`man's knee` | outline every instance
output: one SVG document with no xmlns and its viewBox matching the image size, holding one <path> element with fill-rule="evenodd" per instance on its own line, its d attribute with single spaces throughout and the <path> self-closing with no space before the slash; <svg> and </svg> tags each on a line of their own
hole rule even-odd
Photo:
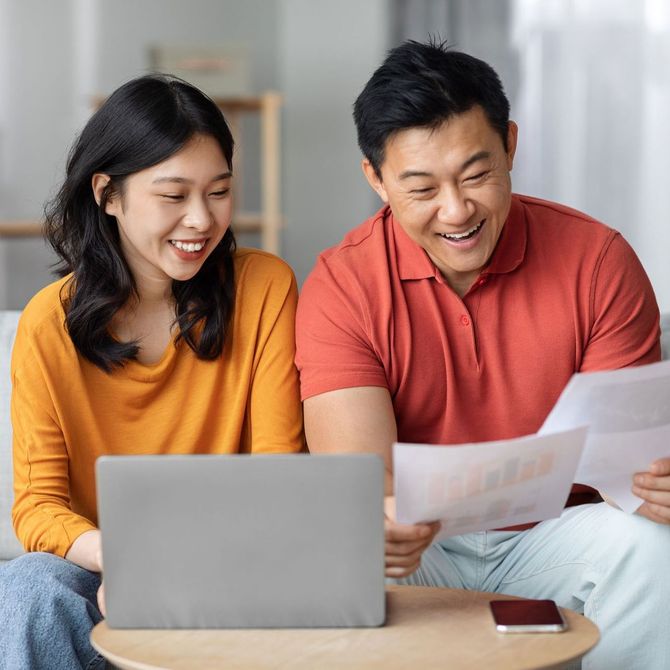
<svg viewBox="0 0 670 670">
<path fill-rule="evenodd" d="M 635 570 L 649 571 L 650 573 L 665 574 L 668 557 L 670 553 L 670 526 L 660 524 L 635 514 L 628 514 L 616 509 L 608 508 L 605 513 L 603 520 L 603 531 L 597 541 L 605 542 L 604 553 L 614 559 L 618 570 L 628 567 Z"/>
</svg>

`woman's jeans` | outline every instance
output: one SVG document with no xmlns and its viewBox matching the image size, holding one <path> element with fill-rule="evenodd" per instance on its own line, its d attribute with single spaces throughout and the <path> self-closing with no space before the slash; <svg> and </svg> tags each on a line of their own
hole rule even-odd
<svg viewBox="0 0 670 670">
<path fill-rule="evenodd" d="M 105 668 L 105 660 L 90 646 L 89 637 L 92 627 L 103 618 L 97 607 L 97 591 L 100 584 L 100 575 L 86 570 L 69 561 L 48 553 L 28 553 L 0 566 L 0 670 L 89 670 Z"/>
<path fill-rule="evenodd" d="M 653 670 L 670 669 L 670 527 L 658 524 L 636 515 L 627 514 L 603 503 L 567 508 L 559 519 L 548 520 L 527 531 L 489 531 L 454 537 L 433 545 L 424 553 L 420 569 L 408 578 L 393 581 L 397 583 L 450 587 L 493 592 L 531 598 L 551 598 L 562 606 L 584 614 L 598 625 L 602 636 L 598 645 L 582 659 L 582 667 L 591 670 Z"/>
</svg>

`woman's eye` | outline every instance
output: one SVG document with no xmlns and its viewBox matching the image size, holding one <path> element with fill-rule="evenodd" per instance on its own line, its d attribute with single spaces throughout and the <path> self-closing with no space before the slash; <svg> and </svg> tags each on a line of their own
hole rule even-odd
<svg viewBox="0 0 670 670">
<path fill-rule="evenodd" d="M 432 191 L 432 187 L 425 187 L 427 188 L 413 189 L 411 192 L 415 194 L 424 194 L 428 193 Z"/>
<path fill-rule="evenodd" d="M 225 196 L 229 193 L 230 189 L 226 188 L 210 193 L 210 196 L 217 197 L 221 197 Z"/>
<path fill-rule="evenodd" d="M 161 194 L 161 198 L 162 197 L 166 199 L 174 201 L 178 201 L 183 199 L 183 196 L 180 194 Z"/>
</svg>

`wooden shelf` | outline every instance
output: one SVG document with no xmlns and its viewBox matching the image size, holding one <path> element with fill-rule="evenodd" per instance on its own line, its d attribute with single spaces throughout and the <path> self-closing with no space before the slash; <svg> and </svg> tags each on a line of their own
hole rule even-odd
<svg viewBox="0 0 670 670">
<path fill-rule="evenodd" d="M 0 221 L 0 238 L 28 238 L 43 237 L 43 232 L 42 223 L 34 220 L 11 220 L 7 221 Z"/>
<path fill-rule="evenodd" d="M 244 145 L 239 142 L 241 133 L 240 118 L 241 114 L 254 113 L 260 114 L 261 136 L 260 158 L 261 210 L 258 214 L 252 214 L 242 211 L 233 215 L 233 228 L 242 232 L 261 232 L 261 248 L 275 254 L 280 254 L 280 230 L 282 226 L 280 199 L 280 131 L 279 114 L 282 101 L 280 93 L 269 91 L 257 97 L 239 97 L 213 98 L 223 112 L 239 147 Z M 236 174 L 242 174 L 244 170 L 239 167 L 244 158 L 238 148 L 236 155 Z M 241 191 L 240 178 L 236 178 L 234 189 L 238 195 Z"/>
<path fill-rule="evenodd" d="M 280 210 L 280 132 L 279 115 L 281 104 L 281 96 L 276 92 L 270 91 L 257 96 L 214 98 L 215 103 L 223 110 L 235 138 L 239 142 L 240 130 L 240 115 L 250 113 L 260 114 L 261 138 L 260 174 L 261 190 L 261 212 L 238 211 L 233 214 L 233 229 L 240 232 L 261 233 L 261 248 L 275 254 L 280 254 L 279 232 L 282 226 L 282 218 Z M 0 221 L 0 238 L 34 238 L 43 236 L 42 222 L 33 220 Z M 94 107 L 98 108 L 104 101 L 104 97 L 96 96 L 93 100 Z M 235 192 L 241 193 L 240 177 L 235 180 Z M 238 164 L 243 159 L 239 149 L 235 157 Z M 241 175 L 243 170 L 235 171 Z"/>
</svg>

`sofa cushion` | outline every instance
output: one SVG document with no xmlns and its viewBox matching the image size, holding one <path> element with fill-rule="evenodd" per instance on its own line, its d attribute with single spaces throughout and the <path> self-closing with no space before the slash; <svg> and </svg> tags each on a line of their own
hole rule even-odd
<svg viewBox="0 0 670 670">
<path fill-rule="evenodd" d="M 661 340 L 662 356 L 664 360 L 670 359 L 670 312 L 661 315 Z"/>
<path fill-rule="evenodd" d="M 10 402 L 11 392 L 10 369 L 11 350 L 20 312 L 16 311 L 0 311 L 0 560 L 13 558 L 22 553 L 22 548 L 15 535 L 11 521 L 11 509 L 13 498 L 12 477 L 12 436 L 10 414 Z"/>
</svg>

